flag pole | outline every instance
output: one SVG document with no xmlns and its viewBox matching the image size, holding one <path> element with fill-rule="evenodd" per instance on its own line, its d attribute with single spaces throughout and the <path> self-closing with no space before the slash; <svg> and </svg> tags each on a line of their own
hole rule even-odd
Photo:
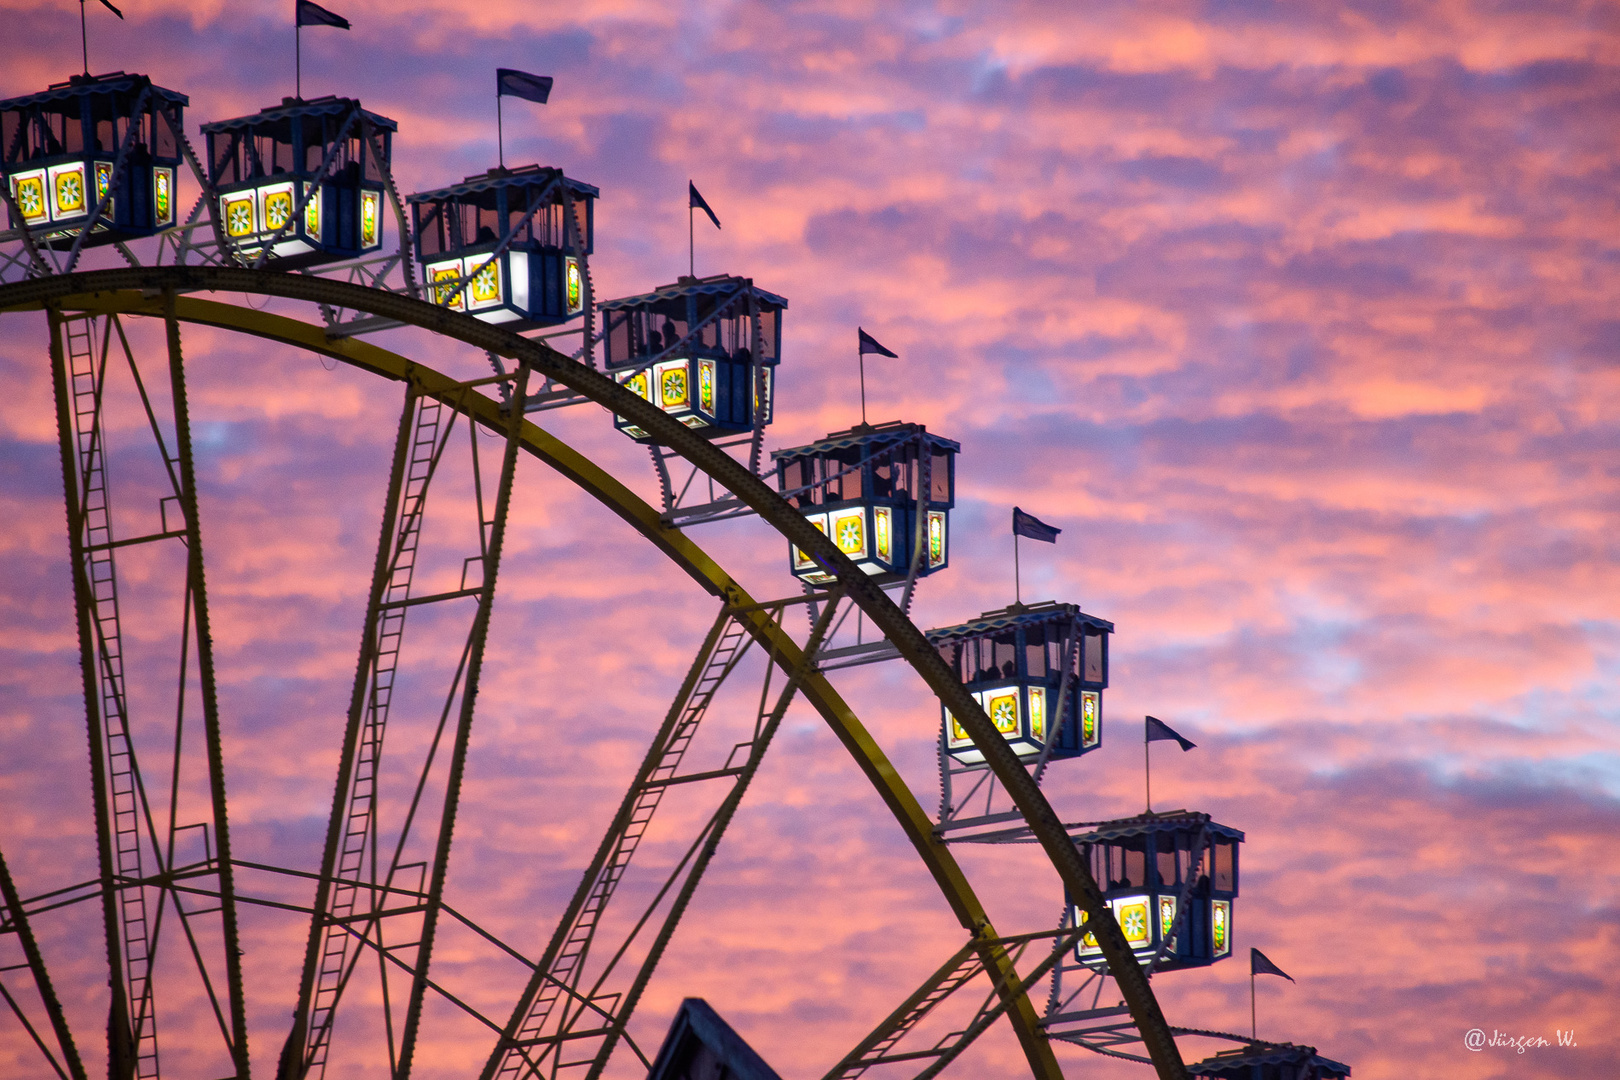
<svg viewBox="0 0 1620 1080">
<path fill-rule="evenodd" d="M 689 276 L 695 279 L 695 240 L 694 209 L 691 198 L 689 198 Z"/>
<path fill-rule="evenodd" d="M 1016 529 L 1016 521 L 1015 523 L 1014 539 L 1015 555 L 1015 604 L 1021 606 L 1021 574 L 1019 556 L 1019 535 Z"/>
<path fill-rule="evenodd" d="M 295 8 L 295 100 L 302 100 L 301 95 L 301 25 L 298 21 Z"/>
<path fill-rule="evenodd" d="M 862 420 L 861 422 L 863 427 L 867 424 L 867 418 L 866 401 L 864 387 L 864 352 L 858 347 L 858 360 L 860 376 L 860 393 Z"/>
<path fill-rule="evenodd" d="M 81 42 L 83 54 L 84 68 L 85 77 L 89 75 L 88 64 L 87 37 L 87 27 L 85 7 L 86 0 L 80 0 L 81 14 Z"/>
<path fill-rule="evenodd" d="M 1144 766 L 1146 789 L 1146 812 L 1151 815 L 1151 783 L 1149 742 L 1147 721 L 1145 717 L 1144 722 Z"/>
<path fill-rule="evenodd" d="M 1255 974 L 1253 970 L 1253 960 L 1251 956 L 1251 1042 L 1257 1042 L 1257 1029 L 1255 1003 Z"/>
<path fill-rule="evenodd" d="M 498 143 L 498 165 L 504 172 L 504 146 L 501 99 L 500 87 L 498 85 L 497 94 L 497 121 Z"/>
</svg>

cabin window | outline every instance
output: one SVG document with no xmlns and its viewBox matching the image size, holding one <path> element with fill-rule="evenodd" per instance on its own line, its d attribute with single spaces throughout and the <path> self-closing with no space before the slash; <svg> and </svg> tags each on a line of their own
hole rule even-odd
<svg viewBox="0 0 1620 1080">
<path fill-rule="evenodd" d="M 995 635 L 991 640 L 992 648 L 990 663 L 992 670 L 991 677 L 998 677 L 1008 679 L 1015 678 L 1017 674 L 1016 665 L 1016 638 L 1013 630 Z"/>
<path fill-rule="evenodd" d="M 1226 891 L 1234 891 L 1235 868 L 1234 845 L 1229 841 L 1217 840 L 1213 846 L 1214 871 L 1212 875 L 1212 887 L 1217 890 Z"/>
<path fill-rule="evenodd" d="M 930 475 L 930 487 L 929 498 L 931 502 L 948 502 L 950 498 L 950 455 L 936 449 L 932 455 Z"/>
<path fill-rule="evenodd" d="M 1104 681 L 1104 640 L 1102 634 L 1088 633 L 1084 635 L 1083 679 L 1089 683 L 1099 683 Z"/>
<path fill-rule="evenodd" d="M 1160 884 L 1167 887 L 1176 885 L 1179 881 L 1177 874 L 1177 853 L 1174 833 L 1156 833 L 1157 838 L 1156 851 L 1157 870 Z"/>
<path fill-rule="evenodd" d="M 1142 887 L 1146 885 L 1146 858 L 1144 850 L 1127 849 L 1123 852 L 1124 860 L 1124 874 L 1119 884 L 1130 887 Z"/>
<path fill-rule="evenodd" d="M 154 112 L 153 117 L 153 152 L 155 156 L 162 158 L 173 158 L 178 156 L 178 148 L 174 133 L 166 118 Z M 174 127 L 180 127 L 177 122 Z"/>
<path fill-rule="evenodd" d="M 1033 626 L 1025 628 L 1025 660 L 1027 677 L 1033 680 L 1044 680 L 1047 674 L 1046 657 L 1046 628 L 1042 626 Z"/>
</svg>

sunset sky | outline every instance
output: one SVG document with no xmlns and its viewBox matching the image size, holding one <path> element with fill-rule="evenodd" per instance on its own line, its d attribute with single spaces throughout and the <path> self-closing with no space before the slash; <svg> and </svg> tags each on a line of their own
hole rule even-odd
<svg viewBox="0 0 1620 1080">
<path fill-rule="evenodd" d="M 724 225 L 696 224 L 696 272 L 742 274 L 789 298 L 772 447 L 796 446 L 858 421 L 857 324 L 901 356 L 866 359 L 870 417 L 914 421 L 961 443 L 951 569 L 919 586 L 918 625 L 953 624 L 1014 599 L 1009 513 L 1015 504 L 1064 530 L 1055 546 L 1023 544 L 1023 598 L 1075 602 L 1116 624 L 1102 751 L 1052 766 L 1044 788 L 1065 821 L 1125 816 L 1142 810 L 1141 715 L 1164 717 L 1199 747 L 1154 746 L 1154 805 L 1202 810 L 1247 833 L 1233 960 L 1153 980 L 1171 1024 L 1246 1032 L 1251 945 L 1295 976 L 1259 982 L 1259 1035 L 1316 1046 L 1364 1080 L 1608 1078 L 1620 1067 L 1620 530 L 1620 7 L 1598 3 L 853 3 L 717 3 L 332 0 L 354 28 L 303 33 L 303 94 L 345 94 L 398 121 L 394 172 L 403 193 L 443 186 L 495 164 L 495 67 L 556 76 L 549 105 L 504 102 L 506 162 L 552 164 L 601 189 L 592 269 L 598 298 L 643 292 L 687 272 L 685 183 L 696 183 Z M 195 328 L 187 338 L 235 837 L 241 857 L 317 865 L 400 398 L 398 387 L 281 347 Z M 519 484 L 450 886 L 454 894 L 537 955 L 716 609 L 699 589 L 591 498 L 527 460 Z M 638 1039 L 653 1049 L 683 996 L 704 996 L 788 1080 L 818 1077 L 965 940 L 904 837 L 824 723 L 794 707 L 637 1015 Z M 44 318 L 5 315 L 0 342 L 0 849 L 30 895 L 95 875 L 82 711 Z M 122 1 L 125 23 L 90 3 L 90 68 L 139 72 L 190 96 L 188 129 L 270 106 L 293 92 L 292 0 Z M 929 811 L 937 805 L 937 703 L 893 663 L 833 677 Z M 66 0 L 0 0 L 7 42 L 0 97 L 31 93 L 80 71 L 78 6 Z M 272 1076 L 293 998 L 302 924 L 257 913 L 245 928 L 255 1076 Z M 959 856 L 1003 932 L 1049 929 L 1062 905 L 1062 884 L 1031 847 Z M 94 910 L 41 928 L 81 1043 L 99 1069 L 107 998 Z M 694 537 L 759 597 L 791 594 L 785 541 L 752 520 L 694 528 Z M 544 415 L 544 423 L 653 501 L 648 457 L 591 404 Z M 465 379 L 488 371 L 483 355 L 400 330 L 375 341 Z M 448 1026 L 427 1041 L 416 1076 L 463 1077 L 489 1044 Z M 960 1075 L 1018 1077 L 1024 1062 L 1004 1024 L 963 1059 Z M 156 643 L 138 674 L 158 750 L 174 666 Z M 173 1076 L 224 1074 L 184 1048 L 207 1024 L 159 1014 Z M 1465 1050 L 1469 1029 L 1536 1037 L 1574 1029 L 1577 1047 Z M 41 1076 L 22 1028 L 0 1012 L 0 1075 Z M 468 951 L 446 955 L 447 976 L 502 992 L 511 978 Z M 1069 1076 L 1146 1077 L 1148 1069 L 1060 1047 Z M 452 627 L 425 616 L 413 626 L 424 672 L 442 667 Z M 166 572 L 162 556 L 130 555 L 130 603 Z M 152 373 L 163 371 L 160 328 L 131 320 L 132 340 Z M 429 541 L 450 574 L 467 544 L 449 525 Z M 145 418 L 126 411 L 112 449 L 139 450 Z M 171 632 L 179 607 L 152 592 L 153 636 Z M 385 1076 L 377 1059 L 328 1071 L 333 1080 Z M 117 506 L 157 520 L 142 492 Z"/>
</svg>

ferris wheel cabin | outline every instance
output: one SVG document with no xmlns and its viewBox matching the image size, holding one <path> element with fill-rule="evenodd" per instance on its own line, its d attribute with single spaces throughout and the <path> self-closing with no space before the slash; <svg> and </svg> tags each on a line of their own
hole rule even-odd
<svg viewBox="0 0 1620 1080">
<path fill-rule="evenodd" d="M 1270 1044 L 1260 1043 L 1224 1052 L 1187 1066 L 1189 1075 L 1217 1080 L 1345 1080 L 1352 1075 L 1350 1066 L 1319 1055 L 1314 1047 L 1291 1044 Z"/>
<path fill-rule="evenodd" d="M 516 169 L 494 168 L 449 187 L 410 196 L 417 256 L 434 301 L 451 309 L 465 311 L 486 322 L 510 324 L 516 329 L 559 324 L 583 312 L 586 301 L 584 258 L 593 251 L 595 187 L 565 177 L 560 170 L 532 165 Z"/>
<path fill-rule="evenodd" d="M 1231 955 L 1233 907 L 1238 893 L 1238 850 L 1245 834 L 1213 821 L 1208 814 L 1177 811 L 1100 823 L 1091 831 L 1073 836 L 1133 952 L 1144 965 L 1157 956 L 1156 971 L 1205 967 Z M 1093 936 L 1088 934 L 1076 945 L 1076 961 L 1101 970 L 1107 965 Z M 1079 909 L 1071 903 L 1071 919 L 1082 920 Z"/>
<path fill-rule="evenodd" d="M 769 425 L 772 416 L 775 369 L 780 361 L 781 326 L 788 299 L 756 287 L 751 279 L 725 275 L 702 278 L 684 277 L 651 293 L 608 301 L 598 305 L 603 321 L 606 368 L 615 380 L 700 434 L 715 439 Z M 654 442 L 645 430 L 616 415 L 615 426 L 639 442 Z"/>
<path fill-rule="evenodd" d="M 926 635 L 1020 757 L 1031 761 L 1046 752 L 1048 760 L 1076 757 L 1101 747 L 1102 692 L 1108 684 L 1108 637 L 1115 629 L 1112 623 L 1082 612 L 1078 605 L 1047 602 L 1034 605 L 1017 605 L 986 613 L 967 623 L 929 631 Z M 948 710 L 942 706 L 942 736 L 946 752 L 960 765 L 982 764 L 984 757 Z"/>
<path fill-rule="evenodd" d="M 28 230 L 38 244 L 55 249 L 69 249 L 88 224 L 91 230 L 80 248 L 153 235 L 174 225 L 177 171 L 182 159 L 180 149 L 186 95 L 154 85 L 147 76 L 119 73 L 97 76 L 76 76 L 39 93 L 0 101 L 0 157 L 11 201 L 10 228 Z"/>
<path fill-rule="evenodd" d="M 862 570 L 884 583 L 906 579 L 914 569 L 919 578 L 948 567 L 948 515 L 954 504 L 954 463 L 960 444 L 927 432 L 921 424 L 893 422 L 880 425 L 862 425 L 801 447 L 773 452 L 780 492 Z M 834 576 L 808 554 L 790 544 L 790 568 L 794 575 L 811 584 L 828 583 Z"/>
<path fill-rule="evenodd" d="M 395 121 L 363 109 L 357 100 L 329 96 L 310 100 L 284 98 L 281 105 L 250 116 L 204 124 L 209 179 L 218 194 L 217 214 L 227 243 L 244 259 L 256 261 L 267 248 L 279 269 L 292 269 L 355 258 L 381 250 Z"/>
</svg>

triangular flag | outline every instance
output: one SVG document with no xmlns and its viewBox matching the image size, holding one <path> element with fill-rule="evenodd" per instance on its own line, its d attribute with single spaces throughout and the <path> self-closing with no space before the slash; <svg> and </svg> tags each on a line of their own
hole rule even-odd
<svg viewBox="0 0 1620 1080">
<path fill-rule="evenodd" d="M 692 182 L 689 179 L 689 207 L 695 209 L 702 209 L 713 223 L 718 230 L 722 227 L 715 213 Z"/>
<path fill-rule="evenodd" d="M 859 354 L 863 355 L 873 353 L 892 358 L 898 358 L 897 354 L 891 351 L 882 345 L 874 338 L 858 326 Z"/>
<path fill-rule="evenodd" d="M 1015 506 L 1013 510 L 1013 519 L 1012 530 L 1015 535 L 1053 544 L 1062 530 L 1046 524 L 1034 516 Z"/>
<path fill-rule="evenodd" d="M 124 19 L 122 12 L 108 0 L 99 0 L 103 5 L 114 13 L 120 20 Z"/>
<path fill-rule="evenodd" d="M 328 26 L 347 30 L 352 28 L 348 20 L 324 8 L 310 0 L 296 0 L 295 25 L 299 27 L 308 25 L 315 26 Z"/>
<path fill-rule="evenodd" d="M 1280 976 L 1291 982 L 1296 981 L 1271 961 L 1260 950 L 1251 947 L 1251 975 L 1270 974 Z"/>
<path fill-rule="evenodd" d="M 1195 748 L 1196 744 L 1182 736 L 1156 717 L 1145 716 L 1145 741 L 1149 742 L 1154 741 L 1172 740 L 1178 742 L 1184 752 Z"/>
</svg>

